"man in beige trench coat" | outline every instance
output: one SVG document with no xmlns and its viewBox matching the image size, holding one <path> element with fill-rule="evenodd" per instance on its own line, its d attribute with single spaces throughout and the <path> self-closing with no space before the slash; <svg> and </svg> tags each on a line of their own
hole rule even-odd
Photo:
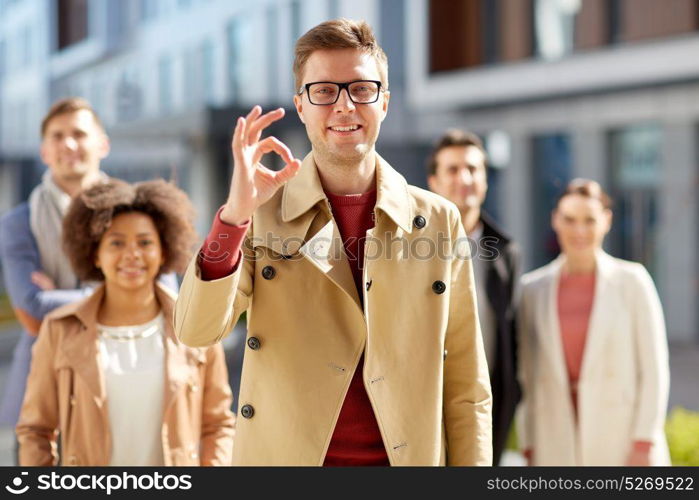
<svg viewBox="0 0 699 500">
<path fill-rule="evenodd" d="M 243 311 L 247 311 L 248 334 L 242 372 L 233 464 L 252 465 L 492 465 L 490 384 L 479 326 L 468 245 L 456 207 L 441 197 L 407 184 L 404 178 L 375 152 L 374 146 L 389 103 L 386 57 L 367 24 L 343 19 L 321 23 L 302 36 L 296 44 L 294 67 L 296 84 L 295 107 L 312 143 L 312 152 L 301 162 L 275 137 L 260 138 L 265 127 L 283 116 L 282 108 L 263 115 L 258 105 L 237 122 L 232 143 L 234 167 L 229 197 L 217 214 L 206 242 L 187 270 L 175 309 L 176 336 L 188 346 L 207 346 L 219 341 L 229 332 Z M 278 154 L 286 164 L 281 171 L 271 171 L 258 162 L 269 151 Z"/>
</svg>

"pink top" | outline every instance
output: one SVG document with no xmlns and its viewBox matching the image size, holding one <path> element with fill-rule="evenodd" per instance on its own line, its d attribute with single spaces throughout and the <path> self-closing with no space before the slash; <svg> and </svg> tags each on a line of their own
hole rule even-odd
<svg viewBox="0 0 699 500">
<path fill-rule="evenodd" d="M 594 298 L 595 284 L 595 272 L 580 274 L 561 274 L 558 289 L 557 306 L 561 337 L 564 355 L 573 398 L 575 402 L 577 384 L 580 374 L 591 312 Z"/>
</svg>

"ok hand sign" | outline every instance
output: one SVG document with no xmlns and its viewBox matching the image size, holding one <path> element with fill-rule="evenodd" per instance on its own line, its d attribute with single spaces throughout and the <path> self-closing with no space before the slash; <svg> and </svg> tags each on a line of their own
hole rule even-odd
<svg viewBox="0 0 699 500">
<path fill-rule="evenodd" d="M 237 121 L 232 141 L 232 147 L 234 166 L 229 195 L 225 206 L 220 215 L 223 221 L 230 224 L 240 225 L 249 220 L 256 209 L 270 199 L 282 185 L 297 174 L 301 165 L 301 161 L 293 157 L 288 147 L 276 138 L 271 136 L 260 140 L 262 130 L 284 116 L 284 108 L 279 108 L 263 115 L 261 106 L 255 106 L 245 118 L 241 117 Z M 262 156 L 271 152 L 278 154 L 286 164 L 282 170 L 274 171 L 259 163 Z"/>
</svg>

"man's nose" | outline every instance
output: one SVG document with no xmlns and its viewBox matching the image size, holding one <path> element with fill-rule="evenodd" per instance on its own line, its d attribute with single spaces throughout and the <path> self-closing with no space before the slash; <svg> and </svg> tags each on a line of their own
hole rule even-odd
<svg viewBox="0 0 699 500">
<path fill-rule="evenodd" d="M 74 152 L 77 148 L 77 141 L 72 137 L 68 136 L 63 139 L 62 144 L 64 147 Z"/>
<path fill-rule="evenodd" d="M 473 176 L 469 169 L 467 168 L 462 168 L 460 174 L 460 179 L 463 183 L 467 185 L 471 185 L 473 182 Z"/>
<path fill-rule="evenodd" d="M 340 90 L 337 102 L 335 103 L 334 110 L 337 112 L 341 112 L 352 111 L 357 108 L 354 103 L 351 99 L 349 95 L 349 89 L 345 88 Z"/>
</svg>

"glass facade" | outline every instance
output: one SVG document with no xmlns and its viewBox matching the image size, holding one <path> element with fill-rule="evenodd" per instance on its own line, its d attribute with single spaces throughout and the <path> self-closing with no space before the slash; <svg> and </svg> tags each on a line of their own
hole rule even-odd
<svg viewBox="0 0 699 500">
<path fill-rule="evenodd" d="M 655 278 L 659 269 L 658 262 L 659 201 L 658 197 L 662 172 L 661 156 L 662 134 L 660 126 L 656 124 L 639 124 L 611 131 L 609 135 L 610 183 L 612 197 L 614 201 L 614 218 L 613 227 L 609 238 L 614 255 L 626 259 L 641 262 Z"/>
<path fill-rule="evenodd" d="M 531 231 L 532 237 L 532 259 L 533 267 L 539 267 L 549 262 L 559 254 L 559 246 L 551 225 L 551 214 L 558 197 L 572 177 L 572 142 L 568 133 L 558 132 L 548 134 L 537 135 L 533 137 L 531 166 L 532 170 L 531 181 L 532 205 Z"/>
</svg>

